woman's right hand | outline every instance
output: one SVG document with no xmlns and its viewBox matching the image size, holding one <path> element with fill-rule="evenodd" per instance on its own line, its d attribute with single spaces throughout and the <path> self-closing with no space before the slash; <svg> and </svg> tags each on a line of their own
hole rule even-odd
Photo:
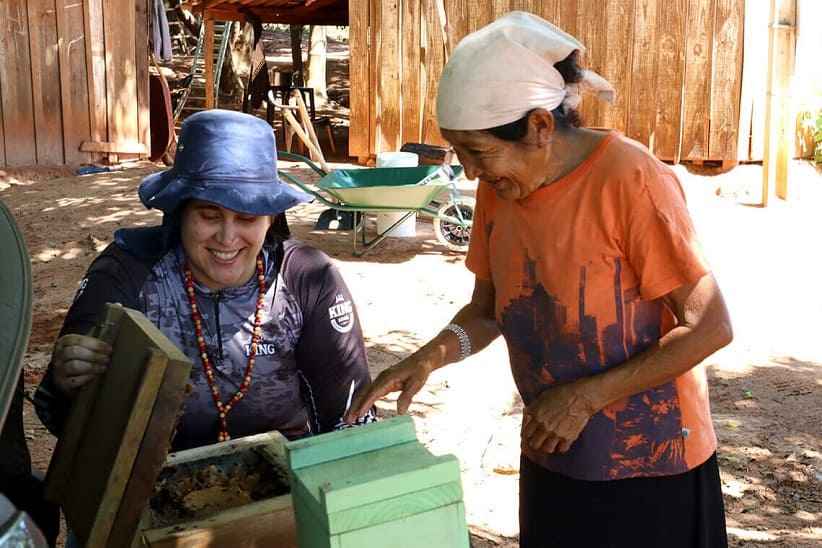
<svg viewBox="0 0 822 548">
<path fill-rule="evenodd" d="M 462 345 L 458 337 L 454 332 L 443 330 L 421 348 L 403 360 L 381 372 L 371 384 L 357 394 L 350 407 L 343 417 L 344 422 L 350 425 L 369 411 L 377 400 L 391 392 L 401 391 L 397 401 L 397 412 L 402 415 L 406 413 L 413 398 L 426 383 L 431 372 L 449 363 L 457 362 L 462 353 Z M 476 278 L 472 300 L 459 311 L 452 321 L 465 326 L 470 324 L 471 346 L 477 351 L 488 345 L 499 334 L 494 317 L 495 289 L 492 282 Z"/>
<path fill-rule="evenodd" d="M 68 334 L 59 338 L 55 344 L 52 359 L 53 372 L 55 386 L 66 395 L 72 395 L 81 387 L 108 369 L 112 351 L 111 346 L 102 340 L 88 335 Z"/>
<path fill-rule="evenodd" d="M 401 391 L 397 401 L 397 412 L 402 415 L 406 413 L 414 395 L 416 395 L 425 384 L 432 370 L 429 364 L 416 353 L 380 373 L 375 380 L 356 396 L 349 409 L 344 415 L 343 420 L 350 425 L 369 411 L 377 400 L 391 392 Z"/>
</svg>

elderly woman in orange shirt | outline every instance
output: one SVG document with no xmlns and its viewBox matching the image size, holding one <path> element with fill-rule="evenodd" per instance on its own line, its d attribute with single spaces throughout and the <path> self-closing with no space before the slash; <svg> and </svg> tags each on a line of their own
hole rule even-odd
<svg viewBox="0 0 822 548">
<path fill-rule="evenodd" d="M 724 299 L 700 247 L 677 175 L 641 145 L 615 132 L 582 128 L 576 109 L 581 91 L 609 101 L 615 93 L 607 81 L 577 64 L 585 46 L 554 25 L 530 13 L 514 12 L 467 36 L 453 51 L 440 79 L 436 114 L 443 137 L 454 147 L 468 177 L 480 180 L 474 224 L 466 265 L 476 276 L 473 297 L 438 335 L 410 356 L 383 372 L 354 402 L 346 418 L 351 421 L 365 413 L 376 399 L 399 390 L 398 411 L 403 414 L 432 371 L 479 351 L 501 334 L 507 343 L 513 375 L 525 405 L 521 434 L 520 503 L 520 541 L 522 546 L 662 546 L 703 547 L 727 545 L 724 512 L 706 382 L 700 362 L 731 341 L 732 331 Z"/>
</svg>

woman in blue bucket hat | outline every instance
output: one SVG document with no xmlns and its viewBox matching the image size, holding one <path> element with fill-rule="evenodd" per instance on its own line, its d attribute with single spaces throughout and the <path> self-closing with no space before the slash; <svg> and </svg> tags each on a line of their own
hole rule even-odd
<svg viewBox="0 0 822 548">
<path fill-rule="evenodd" d="M 293 439 L 346 426 L 340 419 L 352 395 L 370 382 L 362 333 L 351 296 L 338 270 L 324 253 L 290 239 L 284 211 L 312 198 L 278 179 L 274 134 L 266 122 L 246 114 L 212 109 L 190 116 L 182 125 L 173 168 L 147 177 L 138 188 L 140 201 L 164 213 L 161 226 L 119 229 L 112 242 L 92 263 L 81 282 L 54 348 L 53 357 L 35 398 L 38 415 L 51 432 L 59 436 L 71 400 L 78 388 L 106 371 L 112 349 L 104 342 L 87 334 L 100 320 L 106 302 L 115 302 L 140 311 L 193 362 L 189 383 L 195 388 L 187 398 L 171 448 L 176 451 L 276 429 Z"/>
</svg>

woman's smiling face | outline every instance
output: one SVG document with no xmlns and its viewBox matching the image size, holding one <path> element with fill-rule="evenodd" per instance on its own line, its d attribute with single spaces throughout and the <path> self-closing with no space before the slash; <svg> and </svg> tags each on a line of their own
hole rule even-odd
<svg viewBox="0 0 822 548">
<path fill-rule="evenodd" d="M 526 198 L 546 182 L 545 162 L 550 150 L 547 128 L 532 124 L 529 119 L 528 130 L 525 136 L 519 141 L 509 141 L 498 138 L 488 131 L 482 130 L 459 131 L 455 130 L 441 129 L 442 136 L 451 144 L 459 159 L 467 178 L 476 179 L 492 188 L 501 199 L 510 200 L 521 200 Z"/>
<path fill-rule="evenodd" d="M 209 202 L 198 200 L 192 200 L 184 206 L 181 228 L 181 239 L 193 278 L 213 291 L 243 285 L 254 275 L 256 268 L 256 258 L 264 242 L 266 233 L 271 223 L 271 217 L 241 214 Z"/>
</svg>

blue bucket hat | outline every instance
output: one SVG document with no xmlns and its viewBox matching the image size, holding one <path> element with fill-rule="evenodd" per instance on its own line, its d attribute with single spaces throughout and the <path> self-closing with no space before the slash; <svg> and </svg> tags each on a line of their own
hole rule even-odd
<svg viewBox="0 0 822 548">
<path fill-rule="evenodd" d="M 146 207 L 159 209 L 167 214 L 175 212 L 185 200 L 196 199 L 210 202 L 239 213 L 250 215 L 276 215 L 296 205 L 313 199 L 310 195 L 297 190 L 280 180 L 277 173 L 277 160 L 275 140 L 271 126 L 260 118 L 238 112 L 214 109 L 195 113 L 182 123 L 173 168 L 150 175 L 143 180 L 138 191 L 139 198 Z"/>
</svg>

